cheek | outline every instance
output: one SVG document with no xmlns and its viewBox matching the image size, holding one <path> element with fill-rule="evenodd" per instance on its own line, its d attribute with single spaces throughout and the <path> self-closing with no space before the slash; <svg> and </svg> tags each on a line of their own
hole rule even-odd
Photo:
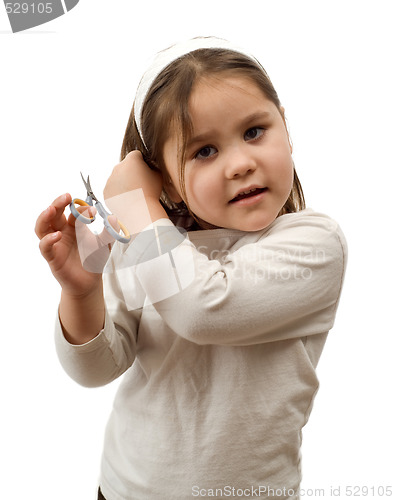
<svg viewBox="0 0 394 500">
<path fill-rule="evenodd" d="M 278 185 L 284 193 L 289 193 L 292 187 L 294 179 L 294 167 L 291 155 L 289 153 L 284 155 L 279 155 L 273 165 L 272 173 L 275 177 L 277 181 Z"/>
<path fill-rule="evenodd" d="M 215 192 L 217 198 L 218 188 L 215 184 L 214 180 L 211 175 L 208 175 L 202 168 L 200 171 L 193 171 L 189 173 L 186 173 L 186 191 L 191 208 L 205 206 L 215 198 Z"/>
</svg>

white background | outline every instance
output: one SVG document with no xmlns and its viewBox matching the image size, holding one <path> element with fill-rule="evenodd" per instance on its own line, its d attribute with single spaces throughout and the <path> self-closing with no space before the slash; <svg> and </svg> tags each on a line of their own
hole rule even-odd
<svg viewBox="0 0 394 500">
<path fill-rule="evenodd" d="M 349 262 L 347 276 L 337 319 L 318 368 L 321 388 L 303 438 L 303 489 L 322 489 L 325 497 L 331 497 L 331 487 L 341 487 L 340 498 L 346 498 L 346 486 L 393 486 L 393 304 L 393 127 L 394 97 L 392 1 L 354 1 L 250 0 L 245 2 L 213 0 L 144 2 L 137 0 L 82 0 L 74 9 L 57 20 L 20 34 L 12 34 L 4 8 L 0 4 L 0 145 L 2 230 L 1 235 L 1 424 L 1 464 L 0 497 L 9 500 L 32 498 L 43 500 L 91 500 L 95 499 L 103 434 L 117 383 L 98 389 L 85 389 L 72 382 L 59 366 L 54 349 L 53 326 L 60 290 L 40 254 L 34 230 L 35 218 L 61 192 L 84 196 L 79 171 L 91 175 L 94 189 L 100 192 L 118 157 L 136 87 L 147 62 L 155 52 L 179 40 L 200 35 L 215 35 L 229 39 L 254 52 L 268 71 L 286 110 L 294 147 L 294 158 L 309 206 L 337 218 L 349 241 Z M 318 498 L 310 490 L 303 498 Z M 357 490 L 347 490 L 355 498 Z"/>
</svg>

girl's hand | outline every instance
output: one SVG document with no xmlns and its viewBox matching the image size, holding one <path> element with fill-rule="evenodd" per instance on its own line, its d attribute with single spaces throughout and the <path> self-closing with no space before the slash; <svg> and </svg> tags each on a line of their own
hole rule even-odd
<svg viewBox="0 0 394 500">
<path fill-rule="evenodd" d="M 152 170 L 144 161 L 140 151 L 136 150 L 129 153 L 122 162 L 119 163 L 113 170 L 111 175 L 108 180 L 104 190 L 104 197 L 106 200 L 121 194 L 127 192 L 142 188 L 145 198 L 159 201 L 162 191 L 163 183 L 161 174 L 157 171 Z"/>
<path fill-rule="evenodd" d="M 47 261 L 53 274 L 62 287 L 63 291 L 69 295 L 75 297 L 82 297 L 88 295 L 96 289 L 101 283 L 101 274 L 91 273 L 85 270 L 82 266 L 78 248 L 75 230 L 75 218 L 71 213 L 67 220 L 64 212 L 65 208 L 71 203 L 71 194 L 64 194 L 56 199 L 45 211 L 41 213 L 36 222 L 35 231 L 40 240 L 39 248 L 43 256 Z"/>
<path fill-rule="evenodd" d="M 108 180 L 104 190 L 104 197 L 107 205 L 113 212 L 126 226 L 132 235 L 137 233 L 152 222 L 164 218 L 168 217 L 159 200 L 163 189 L 163 180 L 160 172 L 152 170 L 144 161 L 141 152 L 136 150 L 129 153 L 122 162 L 115 166 L 111 175 Z M 145 202 L 141 203 L 132 202 L 139 197 L 135 195 L 142 189 L 143 193 L 142 197 Z"/>
</svg>

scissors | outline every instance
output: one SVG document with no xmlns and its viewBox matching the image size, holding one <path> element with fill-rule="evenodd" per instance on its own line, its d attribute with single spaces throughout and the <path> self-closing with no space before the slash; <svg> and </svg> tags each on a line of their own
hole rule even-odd
<svg viewBox="0 0 394 500">
<path fill-rule="evenodd" d="M 117 222 L 120 228 L 120 231 L 116 231 L 114 227 L 109 223 L 108 217 L 112 214 L 107 211 L 102 204 L 96 197 L 93 192 L 90 184 L 89 175 L 86 182 L 81 172 L 81 176 L 87 192 L 87 196 L 85 201 L 78 198 L 73 199 L 70 205 L 71 212 L 76 219 L 85 224 L 89 224 L 93 222 L 96 217 L 86 217 L 79 213 L 75 205 L 84 206 L 88 206 L 95 207 L 98 213 L 103 219 L 104 226 L 111 236 L 122 243 L 128 243 L 131 238 L 130 234 L 126 227 L 117 219 Z"/>
</svg>

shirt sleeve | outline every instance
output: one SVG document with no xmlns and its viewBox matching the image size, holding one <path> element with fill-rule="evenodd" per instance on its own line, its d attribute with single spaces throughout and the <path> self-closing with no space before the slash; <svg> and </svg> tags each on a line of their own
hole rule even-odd
<svg viewBox="0 0 394 500">
<path fill-rule="evenodd" d="M 191 260 L 184 255 L 191 254 L 194 265 L 193 278 L 179 292 L 154 303 L 156 310 L 171 329 L 180 336 L 194 343 L 202 345 L 207 344 L 242 346 L 308 336 L 328 332 L 333 325 L 343 282 L 347 258 L 346 240 L 337 223 L 326 216 L 312 212 L 305 214 L 299 213 L 280 216 L 258 240 L 230 251 L 223 260 L 212 259 L 200 252 L 187 238 L 172 252 L 178 276 L 182 275 L 182 264 Z M 164 279 L 163 270 L 152 261 L 148 274 L 140 273 L 139 279 L 147 295 L 154 289 L 160 279 Z"/>
<path fill-rule="evenodd" d="M 103 330 L 93 339 L 87 343 L 80 345 L 72 345 L 65 339 L 59 317 L 56 318 L 55 333 L 55 341 L 56 349 L 61 365 L 69 376 L 82 386 L 91 387 L 97 387 L 110 383 L 125 372 L 131 366 L 135 359 L 137 334 L 140 315 L 140 310 L 128 311 L 125 305 L 122 292 L 117 279 L 117 275 L 113 271 L 114 262 L 120 249 L 115 245 L 103 276 L 106 308 L 105 315 L 105 324 Z"/>
</svg>

